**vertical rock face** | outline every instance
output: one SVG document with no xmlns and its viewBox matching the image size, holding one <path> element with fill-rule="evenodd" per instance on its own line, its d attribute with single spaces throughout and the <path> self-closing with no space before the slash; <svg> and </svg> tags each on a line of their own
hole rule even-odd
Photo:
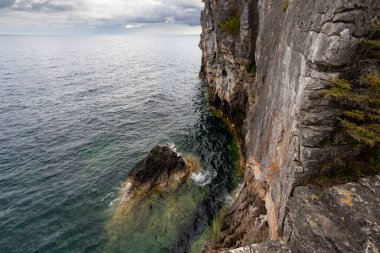
<svg viewBox="0 0 380 253">
<path fill-rule="evenodd" d="M 200 46 L 203 51 L 201 76 L 208 82 L 209 94 L 213 101 L 214 105 L 221 109 L 232 118 L 237 127 L 238 131 L 242 137 L 244 133 L 242 128 L 249 105 L 253 103 L 253 99 L 249 92 L 251 85 L 254 81 L 254 76 L 246 71 L 246 67 L 254 63 L 255 43 L 257 34 L 258 14 L 257 15 L 256 1 L 244 1 L 237 0 L 233 1 L 205 1 L 205 9 L 202 13 L 201 18 L 203 29 Z M 235 15 L 240 16 L 240 36 L 231 35 L 223 31 L 219 26 L 226 21 Z"/>
<path fill-rule="evenodd" d="M 222 231 L 220 240 L 213 242 L 214 248 L 220 248 L 233 246 L 244 246 L 264 240 L 248 234 L 260 223 L 263 232 L 268 225 L 268 239 L 276 239 L 283 235 L 285 221 L 289 199 L 296 185 L 320 172 L 322 165 L 333 162 L 356 152 L 350 145 L 345 145 L 343 136 L 327 146 L 323 144 L 336 130 L 338 110 L 331 107 L 328 101 L 321 96 L 320 90 L 324 88 L 327 80 L 340 76 L 348 75 L 354 68 L 360 58 L 360 44 L 370 32 L 371 22 L 380 12 L 380 1 L 376 0 L 259 0 L 234 1 L 230 0 L 205 0 L 205 9 L 202 14 L 202 34 L 200 46 L 203 51 L 201 74 L 207 83 L 211 103 L 223 110 L 231 119 L 237 127 L 246 161 L 244 186 L 238 199 L 242 203 L 234 205 L 227 216 L 233 227 Z M 223 30 L 221 24 L 231 19 L 237 12 L 240 16 L 240 34 L 232 34 Z M 244 224 L 234 219 L 244 213 L 251 213 L 252 225 Z M 265 207 L 265 212 L 251 212 L 259 205 L 260 200 Z M 234 229 L 242 232 L 238 237 L 231 234 Z M 261 222 L 264 216 L 267 222 Z"/>
</svg>

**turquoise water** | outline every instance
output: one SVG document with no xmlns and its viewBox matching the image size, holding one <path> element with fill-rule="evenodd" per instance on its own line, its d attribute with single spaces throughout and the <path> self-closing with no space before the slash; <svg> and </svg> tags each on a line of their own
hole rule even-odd
<svg viewBox="0 0 380 253">
<path fill-rule="evenodd" d="M 118 197 L 118 190 L 127 177 L 129 170 L 157 144 L 170 144 L 175 146 L 179 152 L 197 156 L 202 161 L 203 173 L 194 176 L 194 189 L 202 194 L 202 198 L 195 198 L 194 207 L 189 209 L 182 222 L 167 232 L 170 237 L 163 248 L 158 242 L 150 252 L 188 252 L 191 243 L 208 225 L 224 200 L 232 181 L 228 148 L 231 139 L 225 126 L 209 114 L 203 85 L 198 78 L 201 51 L 197 48 L 199 36 L 100 36 L 88 37 L 0 36 L 0 248 L 0 252 L 107 252 L 141 252 L 137 246 L 152 237 L 152 232 L 137 226 L 133 232 L 137 241 L 125 230 L 126 238 L 118 238 L 110 249 L 109 225 Z M 183 194 L 180 189 L 175 196 L 186 201 L 189 191 Z M 159 209 L 155 209 L 155 215 L 160 214 Z"/>
</svg>

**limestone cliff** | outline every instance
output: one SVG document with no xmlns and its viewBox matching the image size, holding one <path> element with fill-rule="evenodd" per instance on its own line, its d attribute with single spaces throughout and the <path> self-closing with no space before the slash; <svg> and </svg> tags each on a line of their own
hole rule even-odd
<svg viewBox="0 0 380 253">
<path fill-rule="evenodd" d="M 361 43 L 370 33 L 373 20 L 380 15 L 380 1 L 376 0 L 230 0 L 205 0 L 205 7 L 201 18 L 203 31 L 200 46 L 203 52 L 201 76 L 206 80 L 211 103 L 225 112 L 236 125 L 240 138 L 240 143 L 245 159 L 245 183 L 238 198 L 224 219 L 220 238 L 207 244 L 204 251 L 243 246 L 281 238 L 290 242 L 294 223 L 290 222 L 289 214 L 294 200 L 300 192 L 296 187 L 321 172 L 321 168 L 357 153 L 356 149 L 347 143 L 343 133 L 337 133 L 337 116 L 340 111 L 321 95 L 321 91 L 332 78 L 348 75 L 354 70 L 362 56 Z M 325 145 L 324 141 L 333 135 L 334 139 L 330 145 Z M 235 30 L 236 20 L 239 27 Z"/>
</svg>

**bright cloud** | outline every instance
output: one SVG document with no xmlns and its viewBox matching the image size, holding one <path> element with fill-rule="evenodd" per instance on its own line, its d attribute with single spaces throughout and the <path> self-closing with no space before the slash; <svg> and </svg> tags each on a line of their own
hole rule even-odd
<svg viewBox="0 0 380 253">
<path fill-rule="evenodd" d="M 0 0 L 0 33 L 17 33 L 22 31 L 31 33 L 45 31 L 48 33 L 52 31 L 63 32 L 78 31 L 119 33 L 139 29 L 152 30 L 155 26 L 160 27 L 170 24 L 174 27 L 193 30 L 199 26 L 200 12 L 203 6 L 202 0 Z"/>
</svg>

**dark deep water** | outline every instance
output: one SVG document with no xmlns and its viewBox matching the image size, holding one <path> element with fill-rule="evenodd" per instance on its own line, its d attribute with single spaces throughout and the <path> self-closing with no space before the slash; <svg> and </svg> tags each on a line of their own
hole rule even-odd
<svg viewBox="0 0 380 253">
<path fill-rule="evenodd" d="M 152 252 L 188 252 L 192 241 L 206 228 L 234 184 L 229 147 L 232 138 L 224 125 L 212 116 L 208 110 L 203 85 L 198 78 L 201 53 L 197 46 L 200 36 L 132 36 L 56 37 L 0 36 L 0 252 Z M 157 144 L 174 144 L 178 152 L 193 154 L 201 159 L 203 170 L 202 174 L 195 175 L 192 186 L 184 187 L 173 196 L 166 206 L 158 205 L 153 213 L 142 213 L 135 219 L 142 219 L 131 229 L 118 230 L 114 233 L 108 224 L 117 201 L 119 188 L 126 179 L 129 170 Z M 162 223 L 146 228 L 149 218 L 159 222 L 177 221 L 162 229 Z M 162 218 L 163 213 L 171 206 L 170 201 L 180 206 L 167 217 Z"/>
</svg>

